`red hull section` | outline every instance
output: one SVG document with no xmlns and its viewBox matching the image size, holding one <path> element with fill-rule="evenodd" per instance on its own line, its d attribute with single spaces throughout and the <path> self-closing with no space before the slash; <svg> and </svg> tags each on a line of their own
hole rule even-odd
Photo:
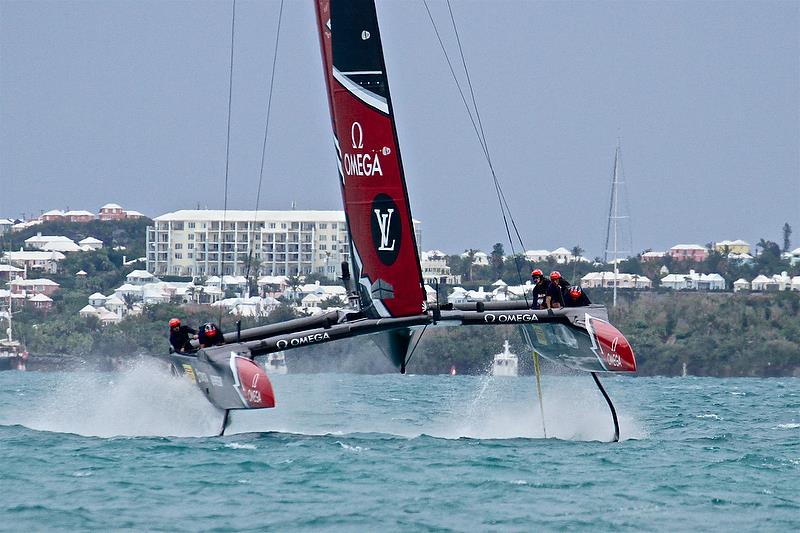
<svg viewBox="0 0 800 533">
<path fill-rule="evenodd" d="M 251 360 L 236 356 L 236 369 L 238 377 L 238 384 L 239 392 L 248 408 L 271 408 L 275 407 L 275 397 L 271 383 L 264 371 L 260 366 Z"/>
<path fill-rule="evenodd" d="M 592 349 L 608 372 L 636 372 L 636 363 L 632 348 L 623 334 L 607 321 L 586 315 L 586 328 L 592 341 Z"/>
<path fill-rule="evenodd" d="M 413 226 L 397 143 L 374 4 L 370 1 L 337 3 L 332 10 L 330 0 L 317 0 L 317 11 L 324 65 L 338 158 L 343 199 L 351 240 L 351 250 L 363 300 L 375 304 L 366 311 L 374 316 L 397 317 L 418 315 L 423 312 L 424 294 Z"/>
</svg>

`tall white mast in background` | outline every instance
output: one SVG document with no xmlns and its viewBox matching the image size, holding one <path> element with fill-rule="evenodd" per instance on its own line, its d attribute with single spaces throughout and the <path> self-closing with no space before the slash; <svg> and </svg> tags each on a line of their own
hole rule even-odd
<svg viewBox="0 0 800 533">
<path fill-rule="evenodd" d="M 625 228 L 620 229 L 620 222 L 631 218 L 627 214 L 621 213 L 620 186 L 625 190 L 624 174 L 622 168 L 620 141 L 618 137 L 614 160 L 608 220 L 604 250 L 604 261 L 608 264 L 610 255 L 614 265 L 613 300 L 612 306 L 616 306 L 619 268 L 619 258 L 621 254 L 630 254 L 632 246 L 631 232 L 628 226 L 627 239 L 628 250 L 619 250 L 619 242 L 625 232 Z M 623 202 L 627 205 L 627 196 Z M 609 244 L 613 247 L 609 250 Z"/>
</svg>

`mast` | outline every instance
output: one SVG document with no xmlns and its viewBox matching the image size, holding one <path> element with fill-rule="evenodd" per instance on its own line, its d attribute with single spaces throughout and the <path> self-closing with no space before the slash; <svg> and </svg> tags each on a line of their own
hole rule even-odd
<svg viewBox="0 0 800 533">
<path fill-rule="evenodd" d="M 621 148 L 620 140 L 618 137 L 615 151 L 608 220 L 607 227 L 604 250 L 604 259 L 607 264 L 609 260 L 609 254 L 614 263 L 613 294 L 612 306 L 616 307 L 617 297 L 619 266 L 618 262 L 620 254 L 630 253 L 630 250 L 619 250 L 620 229 L 619 226 L 620 221 L 630 218 L 625 214 L 621 214 L 620 209 L 619 189 L 621 184 L 624 188 L 625 183 L 620 179 L 622 175 Z M 613 248 L 609 249 L 610 240 Z M 633 247 L 629 243 L 629 248 Z"/>
</svg>

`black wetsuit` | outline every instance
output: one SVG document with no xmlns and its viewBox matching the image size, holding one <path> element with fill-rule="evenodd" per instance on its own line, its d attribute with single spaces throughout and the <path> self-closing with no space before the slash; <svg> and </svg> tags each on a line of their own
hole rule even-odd
<svg viewBox="0 0 800 533">
<path fill-rule="evenodd" d="M 545 294 L 547 289 L 548 283 L 543 281 L 538 284 L 534 285 L 532 292 L 532 305 L 534 309 L 540 309 L 544 308 L 544 302 Z"/>
<path fill-rule="evenodd" d="M 557 308 L 554 304 L 558 304 L 558 306 L 563 307 L 564 305 L 564 299 L 562 289 L 560 283 L 551 281 L 548 285 L 546 290 L 545 297 L 545 303 L 544 307 L 547 308 L 546 301 L 547 297 L 551 297 L 551 301 L 550 308 Z"/>
<path fill-rule="evenodd" d="M 180 353 L 189 352 L 193 350 L 193 349 L 190 343 L 192 335 L 198 334 L 195 330 L 187 326 L 183 325 L 176 330 L 171 328 L 170 331 L 170 343 L 175 351 Z"/>
<path fill-rule="evenodd" d="M 215 326 L 216 330 L 216 334 L 213 336 L 208 335 L 206 332 L 206 327 L 210 324 L 206 324 L 201 326 L 198 335 L 198 341 L 201 347 L 213 346 L 218 345 L 224 344 L 224 337 L 223 333 L 219 327 Z"/>
<path fill-rule="evenodd" d="M 572 297 L 568 290 L 564 296 L 565 303 L 565 307 L 581 307 L 589 305 L 591 303 L 585 292 L 581 290 L 580 296 L 576 299 Z"/>
</svg>

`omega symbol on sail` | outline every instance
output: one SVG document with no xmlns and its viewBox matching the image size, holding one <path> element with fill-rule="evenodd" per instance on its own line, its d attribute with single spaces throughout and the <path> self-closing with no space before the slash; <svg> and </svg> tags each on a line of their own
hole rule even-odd
<svg viewBox="0 0 800 533">
<path fill-rule="evenodd" d="M 375 250 L 381 262 L 388 266 L 395 262 L 399 253 L 402 232 L 400 215 L 396 205 L 390 196 L 382 193 L 373 199 L 371 210 L 371 231 Z"/>
<path fill-rule="evenodd" d="M 351 141 L 352 153 L 342 150 L 342 163 L 344 172 L 346 176 L 366 177 L 379 176 L 383 176 L 381 163 L 379 155 L 382 151 L 385 156 L 392 152 L 386 147 L 379 151 L 374 149 L 363 152 L 364 148 L 364 134 L 362 125 L 356 121 L 351 124 Z"/>
</svg>

